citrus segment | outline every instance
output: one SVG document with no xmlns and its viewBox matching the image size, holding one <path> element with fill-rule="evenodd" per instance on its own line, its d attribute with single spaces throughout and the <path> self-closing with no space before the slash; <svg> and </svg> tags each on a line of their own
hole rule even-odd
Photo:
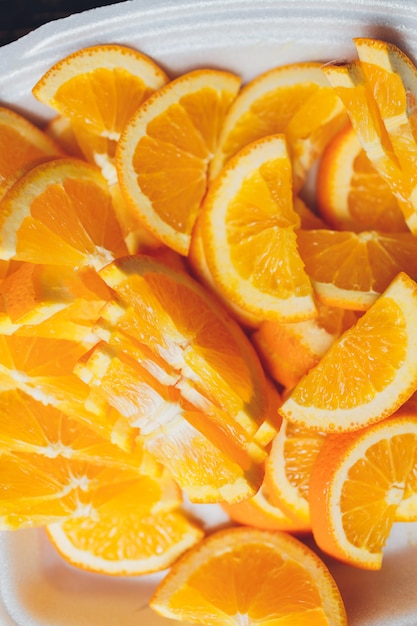
<svg viewBox="0 0 417 626">
<path fill-rule="evenodd" d="M 15 184 L 4 197 L 0 207 L 0 224 L 1 258 L 6 259 L 15 259 L 36 263 L 67 265 L 75 268 L 85 266 L 101 267 L 115 257 L 128 253 L 115 213 L 107 183 L 95 167 L 76 159 L 64 158 L 42 164 L 32 169 Z"/>
<path fill-rule="evenodd" d="M 297 233 L 297 240 L 299 252 L 318 298 L 326 305 L 361 311 L 367 310 L 400 271 L 412 276 L 417 276 L 417 238 L 409 232 L 387 233 L 375 231 L 364 231 L 357 233 L 350 231 L 338 231 L 325 229 L 304 231 L 300 229 Z"/>
<path fill-rule="evenodd" d="M 355 231 L 356 232 L 374 230 L 386 232 L 402 232 L 408 230 L 404 218 L 397 201 L 386 181 L 380 176 L 362 148 L 355 131 L 351 125 L 347 125 L 327 146 L 319 163 L 316 189 L 319 212 L 329 226 L 334 229 Z"/>
<path fill-rule="evenodd" d="M 125 128 L 118 145 L 116 155 L 116 164 L 121 188 L 131 208 L 159 239 L 180 253 L 186 255 L 189 249 L 192 227 L 199 212 L 201 203 L 207 188 L 207 170 L 217 143 L 218 136 L 226 113 L 240 86 L 240 79 L 233 74 L 214 70 L 196 70 L 178 78 L 159 90 L 141 106 Z"/>
<path fill-rule="evenodd" d="M 270 626 L 277 623 L 306 624 L 343 626 L 347 623 L 342 599 L 335 583 L 323 562 L 309 549 L 294 537 L 278 531 L 270 531 L 251 528 L 221 530 L 206 538 L 176 562 L 171 570 L 158 586 L 150 602 L 150 606 L 161 615 L 180 621 L 215 624 L 260 623 Z"/>
<path fill-rule="evenodd" d="M 279 410 L 283 418 L 304 427 L 325 431 L 344 431 L 355 430 L 382 419 L 393 413 L 415 392 L 417 385 L 417 290 L 416 283 L 402 272 L 395 278 L 387 289 L 353 326 L 337 339 L 321 360 L 294 388 Z"/>
<path fill-rule="evenodd" d="M 293 209 L 291 165 L 284 137 L 280 135 L 262 139 L 248 146 L 231 159 L 210 187 L 206 196 L 201 217 L 200 232 L 203 240 L 206 262 L 214 284 L 223 297 L 260 320 L 273 319 L 292 321 L 314 317 L 316 313 L 312 287 L 298 252 L 295 232 L 300 219 Z"/>
<path fill-rule="evenodd" d="M 410 473 L 415 471 L 417 439 L 417 422 L 415 417 L 395 416 L 354 433 L 331 435 L 326 439 L 313 467 L 310 484 L 309 497 L 313 534 L 320 548 L 334 557 L 353 565 L 367 569 L 380 569 L 383 556 L 383 548 L 396 517 L 396 511 L 404 497 Z"/>
</svg>

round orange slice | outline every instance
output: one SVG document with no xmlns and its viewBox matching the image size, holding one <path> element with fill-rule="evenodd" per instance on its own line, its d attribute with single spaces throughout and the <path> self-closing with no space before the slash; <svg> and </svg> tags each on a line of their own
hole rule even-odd
<svg viewBox="0 0 417 626">
<path fill-rule="evenodd" d="M 311 283 L 306 273 L 297 247 L 296 232 L 300 219 L 293 207 L 291 163 L 284 136 L 278 135 L 262 139 L 247 146 L 230 160 L 208 190 L 201 215 L 200 233 L 204 248 L 206 262 L 214 284 L 221 296 L 259 320 L 272 319 L 283 321 L 298 321 L 316 316 L 316 310 Z"/>
<path fill-rule="evenodd" d="M 404 273 L 400 273 L 385 291 L 354 325 L 336 340 L 318 364 L 296 385 L 279 410 L 283 417 L 301 426 L 327 432 L 357 430 L 373 422 L 377 422 L 395 412 L 417 389 L 417 284 Z"/>
<path fill-rule="evenodd" d="M 416 472 L 417 426 L 417 417 L 395 415 L 381 422 L 354 433 L 331 435 L 326 439 L 313 467 L 310 481 L 309 498 L 312 526 L 315 539 L 321 549 L 334 557 L 353 565 L 367 569 L 380 569 L 383 557 L 383 549 L 396 517 L 396 512 L 409 488 L 409 476 Z"/>
<path fill-rule="evenodd" d="M 181 76 L 156 92 L 134 114 L 122 134 L 116 153 L 116 165 L 121 189 L 132 210 L 160 240 L 180 253 L 186 255 L 190 247 L 191 232 L 207 188 L 207 173 L 209 164 L 217 145 L 218 138 L 226 113 L 240 86 L 240 79 L 232 73 L 214 70 L 200 69 Z"/>
<path fill-rule="evenodd" d="M 302 623 L 333 624 L 343 626 L 347 624 L 345 609 L 338 588 L 323 561 L 300 541 L 285 533 L 251 528 L 219 530 L 206 538 L 177 561 L 167 575 L 158 586 L 149 605 L 162 616 L 181 621 L 205 624 L 219 624 L 236 623 L 236 615 L 241 623 Z"/>
</svg>

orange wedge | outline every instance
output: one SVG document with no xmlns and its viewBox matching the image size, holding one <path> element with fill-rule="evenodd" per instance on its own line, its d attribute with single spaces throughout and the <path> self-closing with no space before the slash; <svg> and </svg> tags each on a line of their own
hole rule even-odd
<svg viewBox="0 0 417 626">
<path fill-rule="evenodd" d="M 168 82 L 168 78 L 165 73 L 152 59 L 132 48 L 116 44 L 101 44 L 80 49 L 62 59 L 49 68 L 33 88 L 33 93 L 36 98 L 70 121 L 72 133 L 81 151 L 88 160 L 102 168 L 103 172 L 112 182 L 116 182 L 113 160 L 116 144 L 124 127 L 138 107 L 155 91 Z"/>
<path fill-rule="evenodd" d="M 96 167 L 76 159 L 64 158 L 44 163 L 32 169 L 17 182 L 7 193 L 0 205 L 0 229 L 1 259 L 15 259 L 39 264 L 66 265 L 76 268 L 86 266 L 99 268 L 119 256 L 127 253 L 123 235 L 115 214 L 111 196 L 106 182 Z"/>
<path fill-rule="evenodd" d="M 159 90 L 147 100 L 132 117 L 121 136 L 116 153 L 116 166 L 122 191 L 132 210 L 160 240 L 180 253 L 186 255 L 190 245 L 191 232 L 207 187 L 207 173 L 209 164 L 217 145 L 218 138 L 226 113 L 240 86 L 240 79 L 232 73 L 202 69 L 183 75 Z"/>
<path fill-rule="evenodd" d="M 385 291 L 354 325 L 336 340 L 318 364 L 296 385 L 279 410 L 282 417 L 298 425 L 326 432 L 357 430 L 373 422 L 377 422 L 395 412 L 417 389 L 417 284 L 409 277 L 401 272 Z"/>
<path fill-rule="evenodd" d="M 415 474 L 417 442 L 417 417 L 395 415 L 388 419 L 354 433 L 331 435 L 326 439 L 313 467 L 310 484 L 309 497 L 313 533 L 316 541 L 322 550 L 334 557 L 353 565 L 367 569 L 380 569 L 382 563 L 384 546 L 396 517 L 396 512 L 410 486 L 408 482 L 410 474 Z"/>
<path fill-rule="evenodd" d="M 411 276 L 417 276 L 417 237 L 408 232 L 392 232 L 364 231 L 358 232 L 321 229 L 305 231 L 300 229 L 297 233 L 298 249 L 317 296 L 326 305 L 361 311 L 365 311 L 387 287 L 399 272 L 404 272 Z"/>
<path fill-rule="evenodd" d="M 59 523 L 48 525 L 46 531 L 49 538 L 61 556 L 72 565 L 96 573 L 111 575 L 137 576 L 163 570 L 171 565 L 184 552 L 188 550 L 201 540 L 204 534 L 203 530 L 180 509 L 145 514 L 134 511 L 124 514 L 118 509 L 116 500 L 110 509 L 100 513 L 99 520 L 88 518 L 72 519 Z"/>
<path fill-rule="evenodd" d="M 90 394 L 90 388 L 75 375 L 74 368 L 86 351 L 91 348 L 90 344 L 85 345 L 77 341 L 47 337 L 12 334 L 11 336 L 0 335 L 0 391 L 20 390 L 32 398 L 59 410 L 90 427 L 103 437 L 127 450 L 132 450 L 137 430 L 130 427 L 116 410 L 102 403 L 98 411 L 96 406 L 86 404 Z"/>
<path fill-rule="evenodd" d="M 156 376 L 161 378 L 160 369 L 132 359 L 137 353 L 128 357 L 99 346 L 76 371 L 93 392 L 88 401 L 89 406 L 97 407 L 100 414 L 102 401 L 111 405 L 123 416 L 130 427 L 139 429 L 141 445 L 163 464 L 193 502 L 238 501 L 253 495 L 262 482 L 263 470 L 259 462 L 265 458 L 265 452 L 256 463 L 237 443 L 227 431 L 227 424 L 223 424 L 226 434 L 214 420 L 227 419 L 227 414 L 222 414 L 206 400 L 203 407 L 184 398 L 177 386 L 179 378 L 172 375 L 170 381 L 164 371 L 163 383 Z"/>
<path fill-rule="evenodd" d="M 385 126 L 381 111 L 381 102 L 377 102 L 374 97 L 375 90 L 368 80 L 360 61 L 354 61 L 348 64 L 328 64 L 323 68 L 331 85 L 344 104 L 356 134 L 364 151 L 380 176 L 386 181 L 397 200 L 408 227 L 414 234 L 417 230 L 417 222 L 415 204 L 413 193 L 413 179 L 402 166 L 396 153 L 389 128 Z M 389 83 L 379 81 L 379 85 L 383 86 L 382 93 L 393 81 L 397 88 L 399 83 L 397 75 L 393 74 Z M 402 106 L 405 107 L 405 101 L 402 97 Z"/>
<path fill-rule="evenodd" d="M 267 136 L 282 133 L 286 134 L 293 165 L 294 185 L 297 190 L 303 185 L 308 171 L 321 153 L 327 143 L 346 121 L 346 114 L 341 103 L 330 87 L 319 63 L 307 62 L 281 66 L 265 72 L 244 86 L 230 109 L 223 126 L 218 148 L 210 168 L 211 181 L 215 178 L 230 158 L 246 145 Z"/>
<path fill-rule="evenodd" d="M 388 232 L 402 232 L 408 230 L 402 213 L 388 183 L 380 176 L 366 154 L 352 126 L 348 125 L 327 146 L 319 163 L 316 189 L 319 212 L 329 226 L 337 230 L 348 230 L 357 232 L 373 230 Z"/>
<path fill-rule="evenodd" d="M 256 494 L 246 500 L 233 504 L 222 503 L 222 508 L 234 522 L 251 527 L 268 530 L 278 530 L 293 533 L 303 533 L 311 531 L 311 527 L 309 523 L 306 524 L 287 515 L 278 503 L 265 480 Z"/>
<path fill-rule="evenodd" d="M 28 336 L 34 335 L 78 341 L 85 345 L 98 342 L 98 337 L 94 335 L 93 328 L 105 303 L 110 299 L 110 292 L 95 272 L 89 268 L 76 273 L 72 267 L 36 265 L 31 263 L 23 263 L 18 269 L 5 278 L 0 286 L 0 296 L 3 306 L 3 314 L 0 318 L 0 331 L 5 334 L 17 333 Z"/>
<path fill-rule="evenodd" d="M 61 457 L 49 458 L 43 455 L 22 452 L 18 453 L 3 453 L 0 457 L 0 469 L 3 477 L 7 477 L 0 486 L 0 529 L 12 530 L 20 528 L 38 527 L 70 519 L 81 518 L 99 519 L 101 511 L 111 508 L 118 510 L 120 515 L 132 513 L 146 515 L 154 509 L 171 510 L 179 505 L 180 497 L 176 484 L 167 474 L 157 477 L 138 473 L 137 469 L 122 468 Z"/>
<path fill-rule="evenodd" d="M 265 138 L 249 145 L 231 159 L 208 190 L 201 215 L 200 233 L 204 248 L 206 262 L 214 284 L 221 296 L 260 321 L 267 319 L 294 321 L 315 317 L 316 311 L 311 283 L 306 273 L 298 251 L 295 232 L 300 220 L 293 207 L 291 164 L 284 137 L 279 135 Z"/>
<path fill-rule="evenodd" d="M 278 531 L 270 531 L 251 528 L 241 528 L 218 531 L 206 538 L 175 563 L 171 570 L 158 586 L 149 604 L 161 616 L 181 621 L 205 624 L 223 624 L 236 622 L 236 615 L 241 623 L 260 623 L 270 626 L 277 623 L 306 624 L 321 626 L 332 624 L 343 626 L 347 624 L 345 610 L 338 588 L 323 562 L 308 548 L 294 537 Z"/>
<path fill-rule="evenodd" d="M 0 199 L 17 178 L 25 171 L 38 163 L 51 158 L 62 156 L 62 151 L 57 143 L 45 133 L 21 115 L 5 107 L 0 107 Z"/>
</svg>

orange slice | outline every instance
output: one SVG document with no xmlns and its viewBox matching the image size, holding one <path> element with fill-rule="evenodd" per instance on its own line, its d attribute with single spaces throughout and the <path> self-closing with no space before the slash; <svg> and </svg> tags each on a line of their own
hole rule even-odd
<svg viewBox="0 0 417 626">
<path fill-rule="evenodd" d="M 127 450 L 131 450 L 137 430 L 130 427 L 116 410 L 102 404 L 99 411 L 96 406 L 86 406 L 91 389 L 74 374 L 74 368 L 87 349 L 81 342 L 48 337 L 24 336 L 14 334 L 10 336 L 0 335 L 0 391 L 9 391 L 18 389 L 47 406 L 51 406 L 84 423 L 106 439 Z"/>
<path fill-rule="evenodd" d="M 314 537 L 321 549 L 334 557 L 353 565 L 367 569 L 380 569 L 383 557 L 383 549 L 396 516 L 396 511 L 402 500 L 407 489 L 410 472 L 415 472 L 417 443 L 417 419 L 413 417 L 395 415 L 380 423 L 353 433 L 329 436 L 325 441 L 312 470 L 309 494 L 311 517 Z"/>
<path fill-rule="evenodd" d="M 110 292 L 95 272 L 89 269 L 79 272 L 70 267 L 37 265 L 23 262 L 22 266 L 5 278 L 0 286 L 0 297 L 2 301 L 4 313 L 0 318 L 0 331 L 5 334 L 16 333 L 28 336 L 34 335 L 78 341 L 85 345 L 98 342 L 98 337 L 93 333 L 93 328 L 105 303 L 110 299 Z"/>
<path fill-rule="evenodd" d="M 242 428 L 249 436 L 254 435 L 268 415 L 269 400 L 264 372 L 254 349 L 246 335 L 208 292 L 184 272 L 178 272 L 150 257 L 138 256 L 118 260 L 102 269 L 100 275 L 109 287 L 114 290 L 122 307 L 116 310 L 113 317 L 113 326 L 146 346 L 173 369 L 180 380 L 177 387 L 189 402 L 200 401 L 204 410 L 204 399 L 228 414 L 230 423 L 225 428 Z"/>
<path fill-rule="evenodd" d="M 57 458 L 111 466 L 123 469 L 136 469 L 138 473 L 152 470 L 152 462 L 138 444 L 131 452 L 126 452 L 100 435 L 86 424 L 69 416 L 50 405 L 45 404 L 19 390 L 11 390 L 0 393 L 0 452 L 26 453 L 32 455 L 37 455 L 52 459 Z M 10 419 L 10 415 L 20 416 L 18 420 Z M 153 469 L 157 471 L 156 462 Z"/>
<path fill-rule="evenodd" d="M 308 231 L 300 230 L 296 233 L 299 253 L 305 265 L 305 270 L 310 278 L 317 296 L 324 304 L 360 311 L 365 311 L 387 287 L 397 274 L 402 271 L 412 276 L 417 276 L 417 237 L 408 232 L 391 233 L 374 231 L 365 231 L 359 232 L 321 229 Z"/>
<path fill-rule="evenodd" d="M 263 470 L 260 463 L 265 457 L 265 452 L 256 463 L 244 449 L 244 443 L 239 447 L 232 431 L 230 435 L 225 422 L 223 431 L 217 423 L 213 423 L 214 418 L 227 420 L 227 414 L 220 415 L 206 400 L 204 407 L 192 403 L 182 396 L 177 377 L 169 384 L 165 379 L 162 384 L 156 377 L 159 373 L 154 367 L 152 374 L 146 366 L 123 355 L 119 356 L 99 345 L 91 354 L 86 362 L 77 369 L 78 374 L 93 391 L 94 395 L 89 398 L 89 406 L 103 400 L 115 408 L 126 420 L 130 427 L 139 429 L 141 445 L 166 467 L 175 480 L 184 490 L 192 502 L 238 501 L 254 494 L 262 482 Z"/>
<path fill-rule="evenodd" d="M 294 537 L 278 531 L 270 531 L 251 528 L 241 528 L 218 531 L 206 538 L 176 562 L 171 570 L 158 586 L 149 604 L 157 613 L 175 620 L 198 623 L 224 624 L 236 622 L 237 616 L 241 623 L 260 623 L 270 626 L 279 622 L 295 624 L 309 623 L 324 626 L 330 624 L 347 625 L 346 614 L 338 588 L 323 562 L 308 548 Z"/>
<path fill-rule="evenodd" d="M 64 158 L 42 164 L 32 169 L 13 186 L 2 200 L 0 207 L 0 227 L 1 259 L 14 259 L 36 263 L 67 265 L 75 268 L 84 266 L 101 267 L 118 256 L 127 254 L 127 249 L 115 214 L 111 196 L 106 182 L 96 167 L 76 159 Z"/>
<path fill-rule="evenodd" d="M 410 278 L 401 272 L 361 318 L 334 343 L 318 364 L 296 385 L 279 410 L 283 418 L 301 426 L 327 432 L 356 430 L 374 422 L 380 421 L 398 409 L 417 389 L 417 284 Z"/>
<path fill-rule="evenodd" d="M 393 146 L 391 134 L 384 124 L 378 104 L 374 98 L 374 91 L 365 74 L 362 64 L 358 61 L 347 64 L 328 64 L 323 68 L 333 88 L 344 104 L 353 127 L 363 149 L 378 173 L 387 183 L 397 199 L 398 203 L 408 227 L 412 232 L 416 232 L 416 215 L 412 180 L 402 168 Z M 384 92 L 387 85 L 380 82 Z"/>
<path fill-rule="evenodd" d="M 304 533 L 312 530 L 309 523 L 305 524 L 300 521 L 288 516 L 278 504 L 273 494 L 264 479 L 264 481 L 257 493 L 249 499 L 233 504 L 222 503 L 222 508 L 234 522 L 251 527 L 268 530 L 278 530 L 293 533 Z"/>
<path fill-rule="evenodd" d="M 417 183 L 414 164 L 417 157 L 417 126 L 415 110 L 415 105 L 417 97 L 417 69 L 411 60 L 395 45 L 379 40 L 363 38 L 355 38 L 354 42 L 359 56 L 361 67 L 376 103 L 383 123 L 389 137 L 394 153 L 398 160 L 401 170 L 409 185 L 412 195 Z"/>
<path fill-rule="evenodd" d="M 21 452 L 19 453 L 3 453 L 0 457 L 0 471 L 5 478 L 0 487 L 0 529 L 12 530 L 20 528 L 38 527 L 70 519 L 82 518 L 99 519 L 101 512 L 111 509 L 118 510 L 120 515 L 127 514 L 145 515 L 155 510 L 171 510 L 178 506 L 180 499 L 178 488 L 172 479 L 167 474 L 157 477 L 138 473 L 137 469 L 122 468 L 61 457 L 49 458 L 42 455 Z"/>
<path fill-rule="evenodd" d="M 57 143 L 45 133 L 23 116 L 5 107 L 0 107 L 0 200 L 7 190 L 22 172 L 43 161 L 55 157 L 62 156 L 62 151 Z"/>
<path fill-rule="evenodd" d="M 184 513 L 181 509 L 145 515 L 134 511 L 124 515 L 113 505 L 112 508 L 101 513 L 98 521 L 90 518 L 71 519 L 64 522 L 47 525 L 46 531 L 49 538 L 62 557 L 72 565 L 91 572 L 114 575 L 135 576 L 163 570 L 171 565 L 181 554 L 194 546 L 203 536 L 203 530 Z"/>
<path fill-rule="evenodd" d="M 165 73 L 152 59 L 132 48 L 116 44 L 102 44 L 84 48 L 68 55 L 49 68 L 33 88 L 33 93 L 36 98 L 69 120 L 76 142 L 86 158 L 100 167 L 110 180 L 116 182 L 113 160 L 116 144 L 124 127 L 138 107 L 155 91 L 168 82 L 168 78 Z"/>
<path fill-rule="evenodd" d="M 244 86 L 230 109 L 223 126 L 218 148 L 210 168 L 211 181 L 215 178 L 230 158 L 246 145 L 267 136 L 282 133 L 286 135 L 293 164 L 294 186 L 298 190 L 305 181 L 307 172 L 321 153 L 327 143 L 346 121 L 346 114 L 340 102 L 330 87 L 319 63 L 307 62 L 281 66 L 265 72 Z"/>
<path fill-rule="evenodd" d="M 388 183 L 380 176 L 365 153 L 357 136 L 351 125 L 347 125 L 327 146 L 320 160 L 317 177 L 317 200 L 319 212 L 330 227 L 339 230 L 348 230 L 356 232 L 374 230 L 386 232 L 402 232 L 408 230 L 402 213 Z"/>
<path fill-rule="evenodd" d="M 181 76 L 156 92 L 132 117 L 121 136 L 116 153 L 116 165 L 121 189 L 132 210 L 160 240 L 180 253 L 186 255 L 190 245 L 191 232 L 207 187 L 207 176 L 208 166 L 217 145 L 218 136 L 228 109 L 240 86 L 240 79 L 232 73 L 202 69 Z"/>
<path fill-rule="evenodd" d="M 317 364 L 339 335 L 356 321 L 356 315 L 341 308 L 329 307 L 317 301 L 317 307 L 318 313 L 317 317 L 311 320 L 289 323 L 274 321 L 264 321 L 257 330 L 252 333 L 251 339 L 266 370 L 273 379 L 288 389 L 294 387 L 307 372 Z"/>
<path fill-rule="evenodd" d="M 221 296 L 259 320 L 270 319 L 293 321 L 314 317 L 316 313 L 312 287 L 297 249 L 296 232 L 300 219 L 293 209 L 291 164 L 284 137 L 280 135 L 265 138 L 249 145 L 230 160 L 208 190 L 201 216 L 200 232 L 204 248 L 206 262 L 214 284 Z"/>
<path fill-rule="evenodd" d="M 309 501 L 309 487 L 310 477 L 313 466 L 325 439 L 326 434 L 300 427 L 284 419 L 280 429 L 273 441 L 268 459 L 266 463 L 264 484 L 270 493 L 270 497 L 293 522 L 311 528 Z"/>
</svg>

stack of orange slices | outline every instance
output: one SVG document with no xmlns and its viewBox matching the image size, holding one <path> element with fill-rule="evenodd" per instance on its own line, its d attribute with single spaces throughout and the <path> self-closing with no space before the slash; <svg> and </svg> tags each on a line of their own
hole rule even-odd
<svg viewBox="0 0 417 626">
<path fill-rule="evenodd" d="M 325 565 L 301 540 L 311 532 L 320 550 L 355 567 L 380 569 L 384 545 L 395 521 L 417 521 L 417 236 L 413 165 L 417 152 L 416 67 L 392 44 L 364 38 L 354 40 L 359 58 L 349 64 L 296 63 L 272 69 L 243 87 L 239 76 L 227 71 L 200 68 L 171 80 L 153 59 L 122 45 L 98 45 L 75 52 L 51 67 L 32 89 L 36 98 L 54 110 L 56 116 L 44 131 L 8 108 L 0 109 L 0 148 L 12 157 L 0 163 L 0 466 L 7 479 L 0 487 L 0 529 L 43 526 L 60 554 L 75 566 L 108 574 L 141 574 L 173 566 L 151 600 L 151 607 L 163 616 L 200 623 L 272 623 L 282 622 L 343 626 L 347 623 L 343 600 Z M 190 513 L 185 502 L 221 505 L 232 527 L 205 539 L 204 521 Z M 315 204 L 306 199 L 314 165 L 318 168 Z"/>
</svg>

